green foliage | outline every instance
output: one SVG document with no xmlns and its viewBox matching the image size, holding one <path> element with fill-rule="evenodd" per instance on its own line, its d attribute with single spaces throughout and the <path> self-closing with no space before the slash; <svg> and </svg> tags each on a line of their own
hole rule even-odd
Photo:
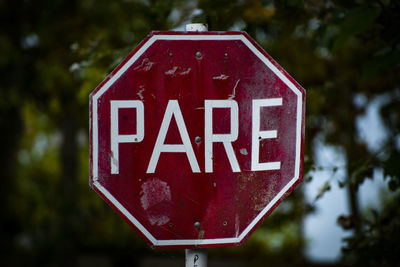
<svg viewBox="0 0 400 267">
<path fill-rule="evenodd" d="M 400 170 L 399 166 L 400 158 L 400 153 L 396 152 L 383 162 L 384 176 L 389 179 L 388 186 L 391 191 L 395 191 L 400 188 Z"/>
<path fill-rule="evenodd" d="M 24 1 L 20 0 L 8 1 L 0 0 L 0 50 L 3 54 L 0 58 L 0 121 L 2 154 L 0 156 L 2 185 L 0 189 L 1 213 L 1 236 L 2 266 L 33 265 L 77 265 L 82 255 L 105 254 L 116 265 L 133 264 L 144 255 L 162 256 L 174 254 L 153 251 L 96 195 L 88 189 L 88 95 L 103 79 L 150 31 L 175 29 L 190 21 L 208 23 L 210 30 L 245 30 L 261 44 L 307 91 L 306 158 L 304 168 L 305 180 L 319 179 L 313 176 L 316 139 L 340 149 L 346 158 L 345 175 L 338 182 L 349 193 L 350 214 L 340 218 L 339 223 L 345 228 L 355 231 L 344 244 L 344 263 L 366 265 L 393 264 L 399 261 L 398 256 L 399 218 L 398 197 L 386 199 L 382 209 L 374 212 L 372 220 L 360 212 L 357 197 L 358 188 L 368 178 L 373 179 L 373 171 L 382 169 L 389 189 L 397 194 L 400 187 L 399 161 L 400 111 L 399 79 L 400 75 L 400 4 L 398 0 L 325 1 L 314 0 L 304 1 L 300 0 L 180 1 L 135 0 L 113 1 L 97 0 L 68 1 L 56 0 Z M 313 209 L 305 200 L 301 189 L 297 189 L 262 225 L 241 248 L 213 249 L 212 257 L 238 256 L 245 259 L 254 266 L 264 266 L 266 261 L 279 265 L 304 263 L 305 238 L 302 233 L 302 218 Z M 378 97 L 385 97 L 380 110 L 387 138 L 380 149 L 373 151 L 359 138 L 358 118 L 364 114 L 369 103 Z M 332 181 L 328 181 L 315 198 L 316 202 L 329 192 Z M 357 104 L 355 100 L 359 95 L 365 98 L 365 104 Z"/>
<path fill-rule="evenodd" d="M 359 236 L 351 236 L 344 241 L 348 244 L 343 248 L 344 254 L 344 260 L 362 266 L 396 266 L 400 260 L 400 255 L 396 251 L 398 248 L 398 238 L 400 238 L 400 209 L 398 204 L 400 200 L 400 196 L 399 194 L 394 198 L 385 203 L 384 209 L 380 212 L 371 209 L 372 216 L 370 220 L 364 219 L 364 226 L 363 235 Z"/>
</svg>

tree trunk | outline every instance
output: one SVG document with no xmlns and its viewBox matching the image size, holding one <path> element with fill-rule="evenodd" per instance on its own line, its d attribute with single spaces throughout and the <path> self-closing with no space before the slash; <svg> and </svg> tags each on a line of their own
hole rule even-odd
<svg viewBox="0 0 400 267">
<path fill-rule="evenodd" d="M 62 141 L 61 148 L 61 176 L 60 187 L 61 193 L 60 224 L 60 247 L 56 250 L 60 254 L 57 260 L 59 260 L 60 266 L 75 266 L 76 264 L 78 251 L 77 252 L 79 222 L 78 209 L 79 198 L 78 189 L 78 155 L 77 132 L 77 119 L 74 112 L 71 108 L 63 114 L 61 120 Z"/>
<path fill-rule="evenodd" d="M 18 203 L 12 203 L 10 200 L 10 196 L 15 193 L 16 188 L 15 183 L 17 177 L 16 173 L 18 150 L 23 127 L 21 116 L 18 107 L 13 107 L 8 110 L 2 112 L 0 116 L 0 129 L 2 129 L 1 133 L 0 144 L 1 149 L 0 158 L 1 165 L 0 172 L 1 181 L 0 192 L 0 226 L 2 230 L 0 236 L 1 243 L 0 248 L 3 262 L 7 262 L 7 258 L 11 259 L 13 252 L 13 245 L 16 234 L 20 231 L 18 223 L 14 213 L 14 206 Z"/>
</svg>

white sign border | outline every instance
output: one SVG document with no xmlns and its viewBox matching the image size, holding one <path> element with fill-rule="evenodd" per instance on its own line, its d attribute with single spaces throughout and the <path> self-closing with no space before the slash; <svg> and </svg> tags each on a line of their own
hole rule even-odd
<svg viewBox="0 0 400 267">
<path fill-rule="evenodd" d="M 109 79 L 92 97 L 92 176 L 93 186 L 97 188 L 131 223 L 137 227 L 154 246 L 210 245 L 215 244 L 229 244 L 240 243 L 252 229 L 264 216 L 300 178 L 301 145 L 302 129 L 302 113 L 303 103 L 302 92 L 265 56 L 242 34 L 218 35 L 201 34 L 191 35 L 167 35 L 163 34 L 159 35 L 156 34 L 149 38 L 137 52 L 118 70 L 116 74 Z M 146 50 L 158 40 L 240 40 L 276 75 L 297 95 L 296 132 L 296 146 L 295 169 L 295 175 L 291 180 L 270 202 L 237 237 L 231 238 L 201 239 L 158 240 L 109 192 L 98 180 L 98 115 L 97 110 L 98 100 L 113 84 L 117 80 L 127 71 Z"/>
</svg>

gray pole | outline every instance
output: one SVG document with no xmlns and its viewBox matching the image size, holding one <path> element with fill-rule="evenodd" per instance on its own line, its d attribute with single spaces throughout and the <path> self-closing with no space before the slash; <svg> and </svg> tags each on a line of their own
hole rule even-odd
<svg viewBox="0 0 400 267">
<path fill-rule="evenodd" d="M 207 261 L 208 253 L 207 249 L 203 248 L 196 248 L 192 249 L 186 249 L 185 252 L 185 266 L 188 267 L 207 267 Z M 196 23 L 192 24 L 187 24 L 186 27 L 186 31 L 192 31 L 197 32 L 208 31 L 208 26 L 205 24 L 199 23 Z M 197 226 L 195 222 L 195 226 L 197 229 Z"/>
<path fill-rule="evenodd" d="M 186 257 L 185 264 L 186 267 L 207 267 L 207 261 L 208 253 L 207 249 L 203 248 L 196 248 L 194 249 L 186 249 L 185 252 Z"/>
</svg>

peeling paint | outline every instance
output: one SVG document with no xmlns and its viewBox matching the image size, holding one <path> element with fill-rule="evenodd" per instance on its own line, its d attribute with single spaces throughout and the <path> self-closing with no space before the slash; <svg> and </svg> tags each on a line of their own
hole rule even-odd
<svg viewBox="0 0 400 267">
<path fill-rule="evenodd" d="M 138 93 L 137 91 L 137 94 L 142 101 L 144 99 L 143 94 L 142 94 L 145 90 L 144 86 L 140 85 L 142 86 L 139 86 L 139 90 L 140 89 Z"/>
<path fill-rule="evenodd" d="M 248 155 L 247 149 L 245 148 L 241 148 L 240 151 L 241 154 L 244 155 Z"/>
<path fill-rule="evenodd" d="M 254 197 L 253 200 L 254 210 L 259 211 L 263 210 L 265 207 L 271 200 L 275 195 L 274 193 L 276 189 L 275 188 L 277 185 L 277 180 L 274 176 L 270 176 L 270 184 L 267 190 L 264 190 L 257 195 L 257 197 Z"/>
<path fill-rule="evenodd" d="M 165 72 L 165 76 L 166 75 L 174 77 L 183 76 L 187 75 L 191 72 L 191 68 L 183 68 L 178 66 L 174 66 L 173 68 Z"/>
<path fill-rule="evenodd" d="M 171 192 L 170 188 L 167 183 L 157 178 L 153 178 L 142 184 L 141 196 L 140 200 L 143 208 L 147 213 L 148 219 L 151 224 L 160 226 L 165 224 L 169 222 L 170 218 L 169 219 L 170 211 L 166 207 L 170 206 L 171 202 Z"/>
<path fill-rule="evenodd" d="M 136 71 L 141 71 L 146 72 L 150 70 L 151 70 L 151 69 L 155 63 L 150 61 L 148 58 L 144 58 L 141 64 L 133 69 Z"/>
<path fill-rule="evenodd" d="M 222 74 L 218 76 L 215 76 L 211 79 L 216 80 L 226 80 L 230 77 L 229 76 Z"/>
<path fill-rule="evenodd" d="M 169 222 L 169 220 L 170 220 L 168 216 L 164 215 L 154 216 L 155 215 L 150 215 L 149 218 L 149 220 L 152 225 L 156 225 L 160 226 L 165 224 Z"/>
</svg>

